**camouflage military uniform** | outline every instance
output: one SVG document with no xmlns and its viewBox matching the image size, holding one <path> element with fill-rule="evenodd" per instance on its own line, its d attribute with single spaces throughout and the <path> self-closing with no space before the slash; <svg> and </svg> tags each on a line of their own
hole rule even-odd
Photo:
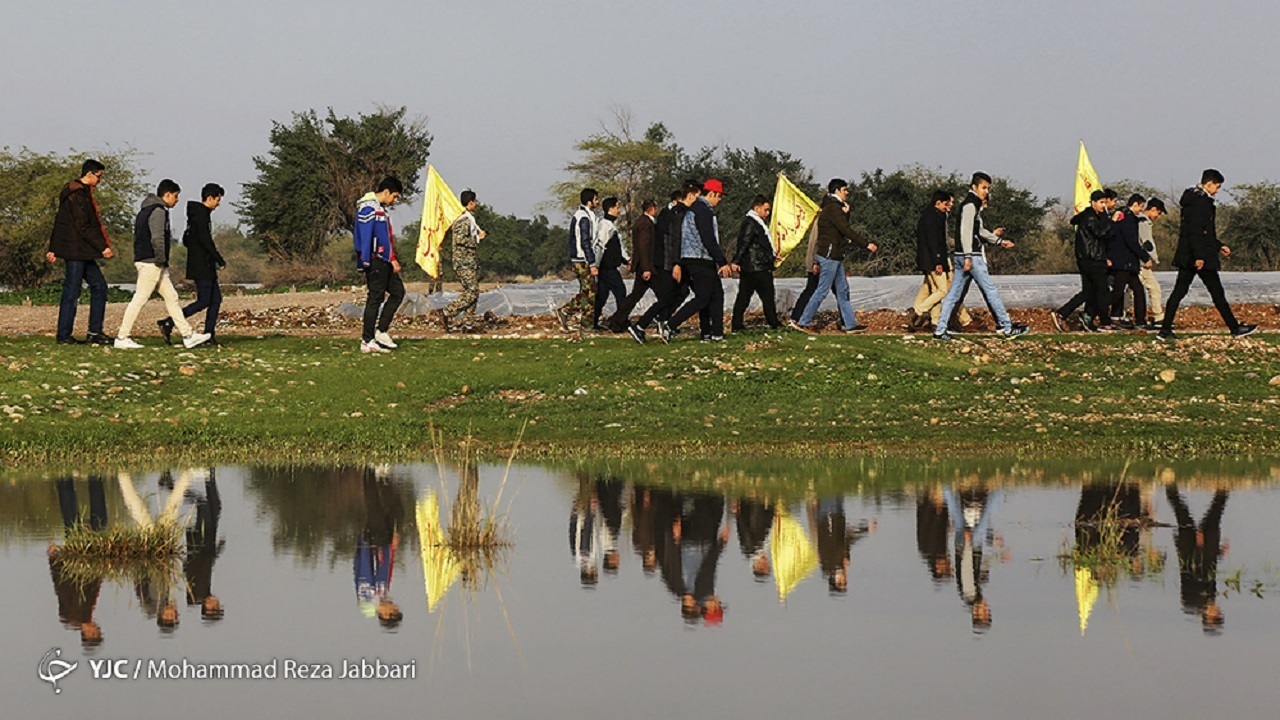
<svg viewBox="0 0 1280 720">
<path fill-rule="evenodd" d="M 451 318 L 463 312 L 463 325 L 472 326 L 478 322 L 475 312 L 479 294 L 478 285 L 478 264 L 476 255 L 478 243 L 478 228 L 470 216 L 465 213 L 455 220 L 450 231 L 453 244 L 452 249 L 453 254 L 452 261 L 455 274 L 462 287 L 460 294 L 444 311 L 445 316 Z"/>
<path fill-rule="evenodd" d="M 596 276 L 592 275 L 590 264 L 583 262 L 574 262 L 572 264 L 579 283 L 579 292 L 561 307 L 562 312 L 578 317 L 584 329 L 589 326 L 594 310 L 595 300 L 597 292 L 597 281 Z"/>
</svg>

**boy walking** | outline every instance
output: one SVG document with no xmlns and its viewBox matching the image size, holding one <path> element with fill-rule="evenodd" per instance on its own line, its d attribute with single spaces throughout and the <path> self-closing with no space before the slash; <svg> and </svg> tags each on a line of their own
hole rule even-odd
<svg viewBox="0 0 1280 720">
<path fill-rule="evenodd" d="M 1215 169 L 1208 169 L 1203 172 L 1200 184 L 1185 191 L 1180 201 L 1181 217 L 1179 240 L 1173 261 L 1178 273 L 1165 313 L 1158 339 L 1175 340 L 1173 326 L 1178 306 L 1189 290 L 1193 279 L 1199 277 L 1212 298 L 1214 304 L 1233 336 L 1241 337 L 1250 335 L 1257 329 L 1256 325 L 1238 323 L 1228 302 L 1219 276 L 1220 262 L 1219 257 L 1230 257 L 1230 248 L 1219 241 L 1216 232 L 1216 209 L 1214 197 L 1225 182 L 1224 176 Z"/>
<path fill-rule="evenodd" d="M 187 227 L 183 237 L 183 244 L 188 248 L 186 276 L 196 284 L 197 300 L 183 308 L 183 317 L 190 317 L 201 311 L 206 311 L 204 330 L 210 337 L 205 346 L 218 346 L 215 332 L 222 296 L 218 281 L 218 270 L 227 265 L 214 244 L 211 223 L 211 212 L 218 208 L 225 193 L 221 186 L 210 182 L 201 189 L 201 201 L 189 201 L 187 205 Z M 164 318 L 157 323 L 167 344 L 171 343 L 172 334 L 175 324 L 170 318 Z"/>
<path fill-rule="evenodd" d="M 934 339 L 949 340 L 954 338 L 947 332 L 949 319 L 960 300 L 969 277 L 976 282 L 995 318 L 998 334 L 1006 338 L 1013 338 L 1026 333 L 1027 326 L 1012 323 L 987 268 L 983 244 L 997 244 L 1007 249 L 1013 247 L 1013 242 L 1003 239 L 1004 229 L 986 230 L 981 219 L 982 206 L 990 193 L 992 178 L 985 173 L 979 172 L 972 176 L 970 189 L 962 203 L 956 231 L 954 260 L 955 266 L 953 282 L 943 302 L 934 333 Z"/>
<path fill-rule="evenodd" d="M 89 158 L 82 165 L 80 179 L 69 182 L 60 192 L 58 208 L 46 257 L 50 264 L 60 259 L 64 264 L 64 280 L 56 331 L 56 343 L 61 344 L 83 344 L 72 335 L 83 283 L 88 283 L 90 290 L 90 310 L 87 342 L 100 345 L 110 344 L 111 339 L 102 332 L 107 295 L 107 283 L 96 260 L 112 258 L 114 254 L 102 223 L 93 189 L 101 180 L 105 167 L 98 161 Z"/>
<path fill-rule="evenodd" d="M 579 284 L 579 292 L 554 312 L 567 333 L 571 330 L 569 319 L 574 314 L 578 315 L 580 325 L 584 327 L 594 307 L 599 269 L 596 262 L 593 246 L 597 222 L 594 210 L 599 204 L 599 194 L 594 188 L 584 188 L 580 193 L 580 205 L 571 218 L 569 229 L 569 257 Z"/>
<path fill-rule="evenodd" d="M 394 231 L 387 211 L 399 198 L 403 191 L 402 183 L 395 176 L 388 176 L 379 183 L 374 191 L 366 194 L 358 202 L 353 235 L 358 269 L 365 273 L 368 293 L 364 310 L 361 349 L 361 353 L 386 353 L 398 347 L 389 334 L 389 328 L 396 311 L 404 298 L 405 290 L 394 248 Z"/>
<path fill-rule="evenodd" d="M 135 221 L 134 238 L 134 263 L 138 273 L 135 292 L 127 309 L 113 346 L 118 349 L 137 349 L 143 347 L 129 336 L 142 308 L 154 292 L 158 291 L 163 299 L 169 316 L 182 337 L 184 347 L 189 349 L 207 342 L 211 336 L 206 333 L 194 333 L 184 317 L 177 293 L 171 280 L 168 266 L 172 241 L 169 209 L 176 205 L 180 192 L 179 184 L 170 179 L 164 179 L 159 184 L 155 194 L 144 199 Z"/>
<path fill-rule="evenodd" d="M 949 291 L 953 276 L 952 266 L 947 247 L 946 221 L 954 203 L 953 195 L 949 191 L 938 189 L 932 194 L 929 207 L 924 210 L 917 226 L 917 269 L 924 274 L 923 284 L 913 305 L 909 310 L 908 331 L 926 330 L 930 324 L 937 326 L 941 312 L 941 303 Z M 968 325 L 971 320 L 962 303 L 958 315 L 958 321 L 961 326 Z"/>
<path fill-rule="evenodd" d="M 815 290 L 798 322 L 800 328 L 807 331 L 811 325 L 823 299 L 830 290 L 835 292 L 844 332 L 851 333 L 864 332 L 867 328 L 857 322 L 849 297 L 848 281 L 844 270 L 844 258 L 852 241 L 874 253 L 878 249 L 876 244 L 852 230 L 845 212 L 849 196 L 849 185 L 842 179 L 832 179 L 828 185 L 828 196 L 823 200 L 817 221 L 816 243 L 813 249 L 813 258 L 806 258 L 806 267 L 818 267 L 818 280 Z"/>
<path fill-rule="evenodd" d="M 602 204 L 602 216 L 596 226 L 596 232 L 593 242 L 593 268 L 596 272 L 597 287 L 591 320 L 592 330 L 601 331 L 605 329 L 600 324 L 600 316 L 610 295 L 614 298 L 616 308 L 621 308 L 624 302 L 626 290 L 619 268 L 623 265 L 629 264 L 629 259 L 625 257 L 617 224 L 622 209 L 617 197 L 607 197 Z"/>
<path fill-rule="evenodd" d="M 466 210 L 454 221 L 450 231 L 453 244 L 453 264 L 455 273 L 461 285 L 461 293 L 441 314 L 442 326 L 447 333 L 450 329 L 450 320 L 462 312 L 464 331 L 473 330 L 478 321 L 475 312 L 479 294 L 477 249 L 479 241 L 486 237 L 486 232 L 479 227 L 473 214 L 478 204 L 475 191 L 465 189 L 460 195 L 460 202 Z"/>
<path fill-rule="evenodd" d="M 1150 198 L 1147 203 L 1146 208 L 1138 217 L 1138 228 L 1140 245 L 1147 252 L 1150 259 L 1139 271 L 1139 279 L 1147 294 L 1148 306 L 1152 315 L 1152 320 L 1135 317 L 1135 322 L 1144 322 L 1147 330 L 1154 330 L 1163 323 L 1164 311 L 1161 288 L 1154 274 L 1154 268 L 1159 262 L 1153 231 L 1154 222 L 1167 212 L 1163 201 L 1157 198 Z"/>
<path fill-rule="evenodd" d="M 774 268 L 778 260 L 767 223 L 771 210 L 771 201 L 763 195 L 757 195 L 753 198 L 751 208 L 743 219 L 739 230 L 733 266 L 737 268 L 740 276 L 738 292 L 733 309 L 731 329 L 735 332 L 744 331 L 744 315 L 754 293 L 759 296 L 767 325 L 771 330 L 783 327 L 777 316 L 774 280 Z"/>
<path fill-rule="evenodd" d="M 682 323 L 695 314 L 699 315 L 701 339 L 705 342 L 719 342 L 724 340 L 723 322 L 724 298 L 722 279 L 730 275 L 731 269 L 720 245 L 717 218 L 713 209 L 722 201 L 724 190 L 721 180 L 711 178 L 704 183 L 701 194 L 684 214 L 680 230 L 680 259 L 672 271 L 677 282 L 686 277 L 694 295 L 672 315 L 669 326 L 659 326 L 664 341 L 668 341 Z"/>
</svg>

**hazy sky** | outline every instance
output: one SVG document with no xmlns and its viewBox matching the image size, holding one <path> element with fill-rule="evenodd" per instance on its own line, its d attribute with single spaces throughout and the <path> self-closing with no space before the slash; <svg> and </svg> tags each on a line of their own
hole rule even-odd
<svg viewBox="0 0 1280 720">
<path fill-rule="evenodd" d="M 547 198 L 577 140 L 597 130 L 615 104 L 628 106 L 640 128 L 661 119 L 687 150 L 718 143 L 789 151 L 814 167 L 819 179 L 917 163 L 966 173 L 978 169 L 1020 180 L 1041 195 L 1070 196 L 1078 139 L 1085 139 L 1102 180 L 1137 178 L 1161 188 L 1193 184 L 1204 167 L 1219 167 L 1231 183 L 1280 178 L 1274 71 L 1280 66 L 1280 4 L 1242 1 L 1058 2 L 1027 0 L 788 3 L 753 0 L 664 3 L 569 0 L 462 2 L 235 0 L 188 2 L 2 0 L 5 27 L 0 52 L 0 94 L 5 104 L 0 144 L 43 151 L 130 146 L 144 152 L 149 184 L 170 175 L 193 197 L 204 182 L 217 181 L 237 200 L 241 183 L 254 179 L 252 156 L 267 152 L 270 125 L 308 107 L 353 115 L 387 103 L 429 117 L 433 162 L 455 190 L 470 186 L 497 211 L 526 215 Z M 403 223 L 417 216 L 412 209 L 398 213 Z"/>
</svg>

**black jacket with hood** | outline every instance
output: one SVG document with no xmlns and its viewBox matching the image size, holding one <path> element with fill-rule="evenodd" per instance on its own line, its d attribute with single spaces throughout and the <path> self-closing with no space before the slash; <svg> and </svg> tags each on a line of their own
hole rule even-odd
<svg viewBox="0 0 1280 720">
<path fill-rule="evenodd" d="M 1204 270 L 1220 270 L 1220 250 L 1222 246 L 1216 235 L 1216 207 L 1213 197 L 1198 186 L 1186 190 L 1180 199 L 1181 217 L 1179 239 L 1173 261 L 1175 267 L 1186 269 L 1194 269 L 1195 260 L 1204 260 Z"/>
<path fill-rule="evenodd" d="M 201 202 L 193 200 L 187 203 L 187 224 L 182 243 L 187 247 L 186 277 L 192 280 L 217 280 L 217 268 L 225 266 L 225 262 L 214 244 L 211 225 L 211 210 Z"/>
</svg>

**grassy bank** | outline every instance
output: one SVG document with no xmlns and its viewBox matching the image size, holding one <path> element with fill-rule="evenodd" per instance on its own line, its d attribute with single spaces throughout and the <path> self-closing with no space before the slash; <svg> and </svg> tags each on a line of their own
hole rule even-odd
<svg viewBox="0 0 1280 720">
<path fill-rule="evenodd" d="M 430 458 L 430 426 L 443 431 L 447 446 L 473 433 L 489 457 L 504 456 L 524 426 L 521 458 L 629 458 L 754 456 L 845 457 L 856 455 L 1188 458 L 1280 455 L 1280 379 L 1280 343 L 1270 334 L 1237 341 L 1220 335 L 1192 337 L 1169 347 L 1142 336 L 1031 336 L 1012 342 L 986 337 L 946 344 L 894 336 L 850 337 L 742 334 L 714 346 L 690 341 L 641 347 L 617 335 L 571 340 L 456 339 L 406 341 L 395 355 L 361 356 L 353 338 L 227 337 L 227 348 L 189 351 L 161 346 L 130 352 L 54 345 L 49 338 L 0 339 L 0 450 L 8 464 L 222 462 L 353 462 Z"/>
</svg>

